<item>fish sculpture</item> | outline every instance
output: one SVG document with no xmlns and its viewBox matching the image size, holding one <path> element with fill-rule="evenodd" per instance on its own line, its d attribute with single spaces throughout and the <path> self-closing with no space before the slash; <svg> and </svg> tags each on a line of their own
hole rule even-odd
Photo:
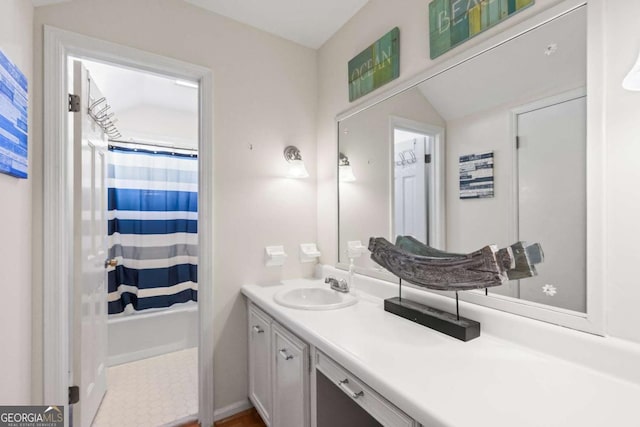
<svg viewBox="0 0 640 427">
<path fill-rule="evenodd" d="M 368 248 L 371 252 L 371 259 L 401 279 L 418 286 L 440 291 L 460 291 L 499 286 L 509 281 L 535 276 L 537 272 L 534 265 L 543 261 L 544 257 L 541 246 L 537 243 L 518 242 L 508 247 L 499 249 L 494 245 L 489 245 L 468 254 L 449 253 L 427 246 L 411 236 L 398 236 L 395 245 L 381 237 L 371 237 Z"/>
</svg>

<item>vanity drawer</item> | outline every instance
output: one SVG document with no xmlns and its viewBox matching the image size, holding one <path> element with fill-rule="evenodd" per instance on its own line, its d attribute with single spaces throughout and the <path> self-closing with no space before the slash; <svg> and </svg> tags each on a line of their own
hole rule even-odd
<svg viewBox="0 0 640 427">
<path fill-rule="evenodd" d="M 374 418 L 384 426 L 397 427 L 412 427 L 417 426 L 413 419 L 406 414 L 334 361 L 319 351 L 316 352 L 316 369 L 321 372 L 346 394 L 349 396 Z"/>
</svg>

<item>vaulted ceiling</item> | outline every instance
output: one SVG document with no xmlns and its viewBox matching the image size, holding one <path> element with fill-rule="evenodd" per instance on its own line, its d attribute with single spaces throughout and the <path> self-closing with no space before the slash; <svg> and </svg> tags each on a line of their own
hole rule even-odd
<svg viewBox="0 0 640 427">
<path fill-rule="evenodd" d="M 320 47 L 368 2 L 368 0 L 226 0 L 184 0 L 190 3 L 227 17 L 314 49 Z"/>
<path fill-rule="evenodd" d="M 169 110 L 174 110 L 197 114 L 198 108 L 198 93 L 197 88 L 189 87 L 174 79 L 155 75 L 148 73 L 100 63 L 91 61 L 83 60 L 83 62 L 109 102 L 116 114 L 123 111 L 144 106 L 152 106 Z"/>
<path fill-rule="evenodd" d="M 316 49 L 320 47 L 365 5 L 370 0 L 182 0 L 194 5 L 292 41 L 301 45 Z M 69 2 L 75 0 L 32 0 L 34 6 L 39 7 L 58 3 Z"/>
</svg>

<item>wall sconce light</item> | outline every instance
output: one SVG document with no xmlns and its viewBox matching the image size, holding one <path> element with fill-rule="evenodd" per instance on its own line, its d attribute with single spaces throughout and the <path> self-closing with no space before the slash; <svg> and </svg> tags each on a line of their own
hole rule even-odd
<svg viewBox="0 0 640 427">
<path fill-rule="evenodd" d="M 300 152 L 298 148 L 294 146 L 287 146 L 284 151 L 284 156 L 289 164 L 289 169 L 286 177 L 293 178 L 307 178 L 309 174 L 302 159 Z"/>
<path fill-rule="evenodd" d="M 640 91 L 640 54 L 638 58 L 630 71 L 626 76 L 623 81 L 622 85 L 624 89 L 632 91 Z"/>
<path fill-rule="evenodd" d="M 349 161 L 348 157 L 342 153 L 339 153 L 339 180 L 342 182 L 352 182 L 356 180 L 354 173 Z"/>
</svg>

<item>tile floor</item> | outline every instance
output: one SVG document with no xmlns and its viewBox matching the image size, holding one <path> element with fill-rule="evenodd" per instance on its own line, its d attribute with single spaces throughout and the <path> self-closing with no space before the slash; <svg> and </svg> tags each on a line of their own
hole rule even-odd
<svg viewBox="0 0 640 427">
<path fill-rule="evenodd" d="M 116 366 L 109 368 L 107 373 L 108 389 L 92 427 L 153 427 L 182 424 L 190 418 L 197 418 L 198 405 L 197 398 L 198 385 L 197 376 L 197 347 Z"/>
</svg>

